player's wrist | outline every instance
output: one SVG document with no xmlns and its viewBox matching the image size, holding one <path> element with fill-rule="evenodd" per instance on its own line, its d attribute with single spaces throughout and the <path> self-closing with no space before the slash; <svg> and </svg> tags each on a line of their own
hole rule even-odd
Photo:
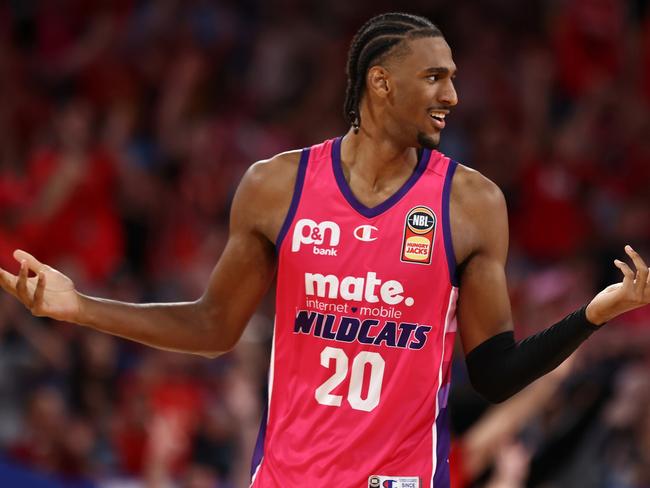
<svg viewBox="0 0 650 488">
<path fill-rule="evenodd" d="M 91 324 L 91 312 L 92 302 L 91 298 L 76 291 L 75 291 L 77 302 L 77 309 L 70 320 L 77 325 L 87 326 Z"/>
<path fill-rule="evenodd" d="M 599 327 L 605 324 L 610 318 L 605 316 L 599 312 L 593 301 L 584 308 L 584 312 L 585 320 L 591 325 L 595 327 Z"/>
</svg>

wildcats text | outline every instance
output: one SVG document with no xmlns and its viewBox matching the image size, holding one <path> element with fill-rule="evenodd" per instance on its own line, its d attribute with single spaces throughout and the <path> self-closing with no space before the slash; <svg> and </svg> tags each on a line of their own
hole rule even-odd
<svg viewBox="0 0 650 488">
<path fill-rule="evenodd" d="M 308 334 L 330 340 L 350 343 L 356 341 L 362 344 L 417 350 L 421 349 L 425 346 L 431 326 L 414 323 L 387 321 L 382 321 L 374 319 L 368 319 L 362 320 L 356 317 L 338 316 L 331 314 L 324 314 L 312 311 L 301 310 L 296 313 L 294 328 L 294 334 Z"/>
</svg>

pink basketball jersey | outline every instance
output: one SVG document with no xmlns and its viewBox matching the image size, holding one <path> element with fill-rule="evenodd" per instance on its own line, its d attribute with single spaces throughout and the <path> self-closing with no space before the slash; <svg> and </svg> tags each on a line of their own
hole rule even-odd
<svg viewBox="0 0 650 488">
<path fill-rule="evenodd" d="M 251 486 L 263 488 L 324 487 L 358 488 L 365 487 L 415 488 L 449 486 L 448 454 L 449 440 L 446 412 L 452 354 L 456 328 L 455 311 L 457 289 L 449 219 L 450 186 L 456 163 L 436 151 L 424 150 L 411 177 L 393 196 L 374 208 L 365 207 L 355 197 L 344 178 L 340 157 L 341 138 L 333 139 L 302 151 L 292 203 L 276 243 L 279 259 L 275 329 L 269 376 L 268 403 L 253 461 Z"/>
</svg>

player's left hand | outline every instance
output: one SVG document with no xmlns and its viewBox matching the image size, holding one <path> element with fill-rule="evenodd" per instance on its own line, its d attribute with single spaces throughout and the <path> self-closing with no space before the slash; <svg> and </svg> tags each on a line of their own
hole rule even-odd
<svg viewBox="0 0 650 488">
<path fill-rule="evenodd" d="M 619 260 L 614 261 L 615 266 L 619 268 L 624 276 L 622 282 L 611 285 L 596 295 L 586 308 L 586 315 L 588 320 L 597 325 L 603 324 L 621 314 L 650 303 L 650 297 L 649 268 L 639 254 L 627 245 L 624 250 L 632 260 L 636 271 L 632 270 L 628 264 Z"/>
</svg>

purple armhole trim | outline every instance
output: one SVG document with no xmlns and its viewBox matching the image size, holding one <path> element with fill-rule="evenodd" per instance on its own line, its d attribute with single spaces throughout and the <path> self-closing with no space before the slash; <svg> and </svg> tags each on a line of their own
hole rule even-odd
<svg viewBox="0 0 650 488">
<path fill-rule="evenodd" d="M 413 173 L 400 189 L 386 200 L 377 206 L 369 208 L 359 202 L 350 189 L 343 172 L 341 161 L 341 147 L 342 137 L 337 137 L 332 144 L 332 162 L 334 174 L 339 188 L 341 192 L 350 205 L 359 213 L 367 218 L 372 218 L 377 216 L 387 210 L 399 201 L 416 183 L 427 167 L 431 153 L 429 149 L 424 149 Z"/>
<path fill-rule="evenodd" d="M 264 453 L 264 447 L 266 430 L 268 406 L 265 406 L 263 414 L 261 419 L 261 423 L 252 459 L 251 470 L 251 479 L 258 467 L 261 463 Z"/>
<path fill-rule="evenodd" d="M 443 227 L 444 241 L 450 279 L 452 286 L 459 287 L 457 272 L 457 265 L 454 252 L 451 231 L 449 206 L 450 206 L 451 183 L 458 163 L 450 159 L 444 183 L 442 199 Z"/>
<path fill-rule="evenodd" d="M 276 253 L 279 254 L 282 243 L 290 227 L 298 207 L 302 190 L 310 153 L 310 148 L 306 148 L 302 150 L 294 188 L 294 192 L 290 206 L 280 231 L 276 240 Z"/>
</svg>

